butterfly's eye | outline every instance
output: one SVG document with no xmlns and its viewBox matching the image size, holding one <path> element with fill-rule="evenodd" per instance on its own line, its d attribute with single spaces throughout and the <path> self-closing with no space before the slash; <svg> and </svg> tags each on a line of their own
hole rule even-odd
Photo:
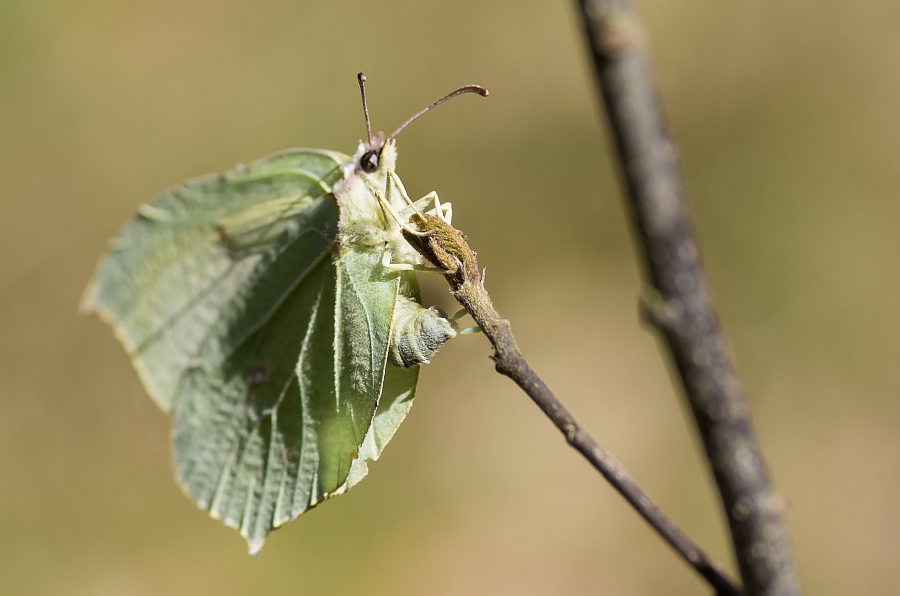
<svg viewBox="0 0 900 596">
<path fill-rule="evenodd" d="M 371 150 L 362 155 L 359 164 L 362 170 L 368 173 L 376 172 L 379 162 L 379 157 L 378 152 Z"/>
</svg>

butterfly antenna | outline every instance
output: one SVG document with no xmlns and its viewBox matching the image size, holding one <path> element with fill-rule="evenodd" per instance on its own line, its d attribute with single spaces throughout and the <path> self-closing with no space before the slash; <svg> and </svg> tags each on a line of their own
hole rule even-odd
<svg viewBox="0 0 900 596">
<path fill-rule="evenodd" d="M 358 81 L 361 93 L 367 130 L 367 137 L 368 145 L 371 146 L 372 140 L 372 133 L 367 105 L 365 87 L 366 77 L 363 72 L 358 72 Z"/>
<path fill-rule="evenodd" d="M 405 127 L 427 112 L 444 102 L 454 97 L 467 93 L 475 93 L 486 98 L 489 94 L 488 90 L 478 85 L 466 85 L 455 90 L 435 102 L 414 115 L 405 122 L 399 127 L 388 137 L 388 141 L 394 139 Z"/>
</svg>

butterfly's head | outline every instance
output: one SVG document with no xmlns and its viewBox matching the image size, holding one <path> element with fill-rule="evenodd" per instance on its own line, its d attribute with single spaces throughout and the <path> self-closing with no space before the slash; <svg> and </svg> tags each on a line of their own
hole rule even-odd
<svg viewBox="0 0 900 596">
<path fill-rule="evenodd" d="M 386 178 L 388 169 L 396 169 L 397 152 L 396 147 L 396 142 L 392 139 L 385 140 L 383 133 L 378 132 L 370 142 L 361 142 L 353 160 L 355 169 L 380 179 Z"/>
<path fill-rule="evenodd" d="M 384 133 L 380 132 L 367 142 L 361 142 L 358 152 L 354 159 L 355 164 L 358 169 L 369 174 L 385 173 L 388 168 L 395 168 L 397 154 L 395 142 L 392 138 L 385 140 Z"/>
</svg>

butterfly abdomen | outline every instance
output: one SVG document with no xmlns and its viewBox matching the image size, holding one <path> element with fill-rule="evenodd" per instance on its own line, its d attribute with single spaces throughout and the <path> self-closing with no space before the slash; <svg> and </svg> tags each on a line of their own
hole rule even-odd
<svg viewBox="0 0 900 596">
<path fill-rule="evenodd" d="M 389 359 L 391 363 L 402 368 L 407 368 L 429 363 L 432 356 L 448 341 L 456 336 L 456 332 L 446 313 L 434 307 L 425 309 L 417 302 L 401 294 L 398 296 L 394 311 L 391 343 L 389 351 Z"/>
</svg>

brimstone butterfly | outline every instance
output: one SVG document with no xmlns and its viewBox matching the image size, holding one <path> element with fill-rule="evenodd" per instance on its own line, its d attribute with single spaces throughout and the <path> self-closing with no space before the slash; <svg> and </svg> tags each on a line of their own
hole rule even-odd
<svg viewBox="0 0 900 596">
<path fill-rule="evenodd" d="M 333 151 L 310 149 L 287 150 L 224 173 L 190 180 L 169 190 L 151 204 L 144 204 L 112 243 L 84 297 L 82 308 L 108 321 L 127 350 L 149 395 L 172 417 L 176 475 L 185 492 L 214 516 L 239 530 L 255 553 L 272 530 L 331 496 L 345 492 L 367 474 L 367 460 L 377 459 L 413 404 L 419 366 L 456 334 L 452 322 L 438 309 L 421 307 L 415 269 L 428 268 L 399 232 L 411 215 L 433 204 L 432 213 L 449 220 L 450 204 L 441 204 L 434 192 L 412 203 L 394 171 L 397 154 L 393 137 L 413 119 L 449 98 L 469 91 L 487 95 L 487 90 L 466 85 L 412 117 L 388 137 L 372 134 L 365 108 L 368 135 L 353 158 Z M 358 74 L 365 109 L 364 74 Z"/>
</svg>

